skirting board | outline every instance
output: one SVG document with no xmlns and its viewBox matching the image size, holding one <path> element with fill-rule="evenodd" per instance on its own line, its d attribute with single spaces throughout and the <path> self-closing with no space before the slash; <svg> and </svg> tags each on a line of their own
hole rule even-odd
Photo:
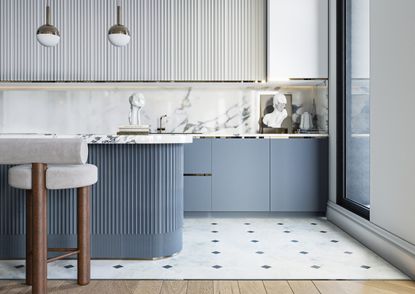
<svg viewBox="0 0 415 294">
<path fill-rule="evenodd" d="M 329 201 L 327 205 L 327 219 L 355 238 L 360 242 L 379 255 L 406 274 L 412 279 L 415 279 L 415 245 L 403 240 L 387 231 L 377 226 L 371 222 L 365 219 L 360 217 L 353 213 L 334 203 Z"/>
</svg>

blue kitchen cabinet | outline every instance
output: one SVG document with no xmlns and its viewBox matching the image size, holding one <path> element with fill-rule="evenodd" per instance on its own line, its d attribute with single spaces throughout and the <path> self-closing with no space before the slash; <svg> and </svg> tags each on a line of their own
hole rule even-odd
<svg viewBox="0 0 415 294">
<path fill-rule="evenodd" d="M 212 151 L 211 147 L 212 143 L 212 140 L 207 138 L 199 139 L 195 138 L 192 144 L 186 144 L 184 148 L 184 170 L 185 174 L 190 174 L 211 173 L 212 162 L 211 159 Z"/>
<path fill-rule="evenodd" d="M 211 191 L 211 176 L 184 176 L 184 211 L 189 212 L 196 212 L 211 211 L 211 200 L 212 196 Z"/>
<path fill-rule="evenodd" d="M 226 139 L 214 139 L 212 142 L 212 211 L 269 211 L 269 156 L 270 140 L 264 139 L 240 139 L 228 138 Z"/>
<path fill-rule="evenodd" d="M 271 164 L 270 168 L 271 172 L 271 211 L 286 212 L 321 212 L 325 210 L 326 204 L 328 197 L 328 139 L 314 139 L 298 138 L 300 139 L 276 140 L 271 140 Z"/>
<path fill-rule="evenodd" d="M 184 150 L 184 211 L 211 211 L 211 199 L 212 195 L 211 190 L 211 171 L 212 160 L 211 156 L 212 148 L 211 149 L 212 139 L 194 139 L 193 144 L 186 144 Z"/>
</svg>

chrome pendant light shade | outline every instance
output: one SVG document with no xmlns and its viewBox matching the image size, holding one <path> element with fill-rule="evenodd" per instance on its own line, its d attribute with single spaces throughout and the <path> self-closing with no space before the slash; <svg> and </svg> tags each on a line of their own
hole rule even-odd
<svg viewBox="0 0 415 294">
<path fill-rule="evenodd" d="M 55 46 L 59 43 L 60 39 L 60 34 L 57 28 L 54 26 L 50 24 L 50 7 L 51 6 L 47 5 L 46 10 L 46 24 L 39 27 L 36 34 L 37 40 L 40 44 L 46 47 L 51 47 Z"/>
<path fill-rule="evenodd" d="M 117 9 L 117 24 L 111 27 L 108 32 L 108 38 L 112 45 L 119 47 L 121 47 L 125 46 L 129 43 L 130 39 L 130 34 L 129 30 L 125 26 L 121 24 L 121 8 L 118 4 Z"/>
</svg>

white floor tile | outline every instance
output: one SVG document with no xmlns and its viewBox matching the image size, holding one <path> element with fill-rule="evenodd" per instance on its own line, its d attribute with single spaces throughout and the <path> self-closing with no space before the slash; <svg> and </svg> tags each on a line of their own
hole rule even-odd
<svg viewBox="0 0 415 294">
<path fill-rule="evenodd" d="M 92 260 L 92 279 L 99 279 L 407 279 L 408 277 L 357 241 L 323 218 L 304 217 L 258 218 L 186 218 L 184 225 L 184 244 L 182 252 L 173 257 L 153 261 L 131 260 Z M 76 279 L 76 261 L 72 260 L 54 262 L 48 266 L 48 278 L 53 279 Z M 23 279 L 25 270 L 24 261 L 18 260 L 0 261 L 0 279 Z"/>
</svg>

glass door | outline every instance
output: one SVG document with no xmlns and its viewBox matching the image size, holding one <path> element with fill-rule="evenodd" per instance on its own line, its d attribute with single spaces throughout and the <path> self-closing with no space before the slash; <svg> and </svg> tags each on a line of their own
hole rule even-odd
<svg viewBox="0 0 415 294">
<path fill-rule="evenodd" d="M 338 204 L 364 217 L 369 218 L 370 204 L 370 75 L 370 0 L 338 0 L 337 5 L 338 26 L 337 31 L 338 37 L 337 44 L 338 48 L 337 73 L 337 108 L 337 150 L 338 158 L 337 184 Z"/>
</svg>

